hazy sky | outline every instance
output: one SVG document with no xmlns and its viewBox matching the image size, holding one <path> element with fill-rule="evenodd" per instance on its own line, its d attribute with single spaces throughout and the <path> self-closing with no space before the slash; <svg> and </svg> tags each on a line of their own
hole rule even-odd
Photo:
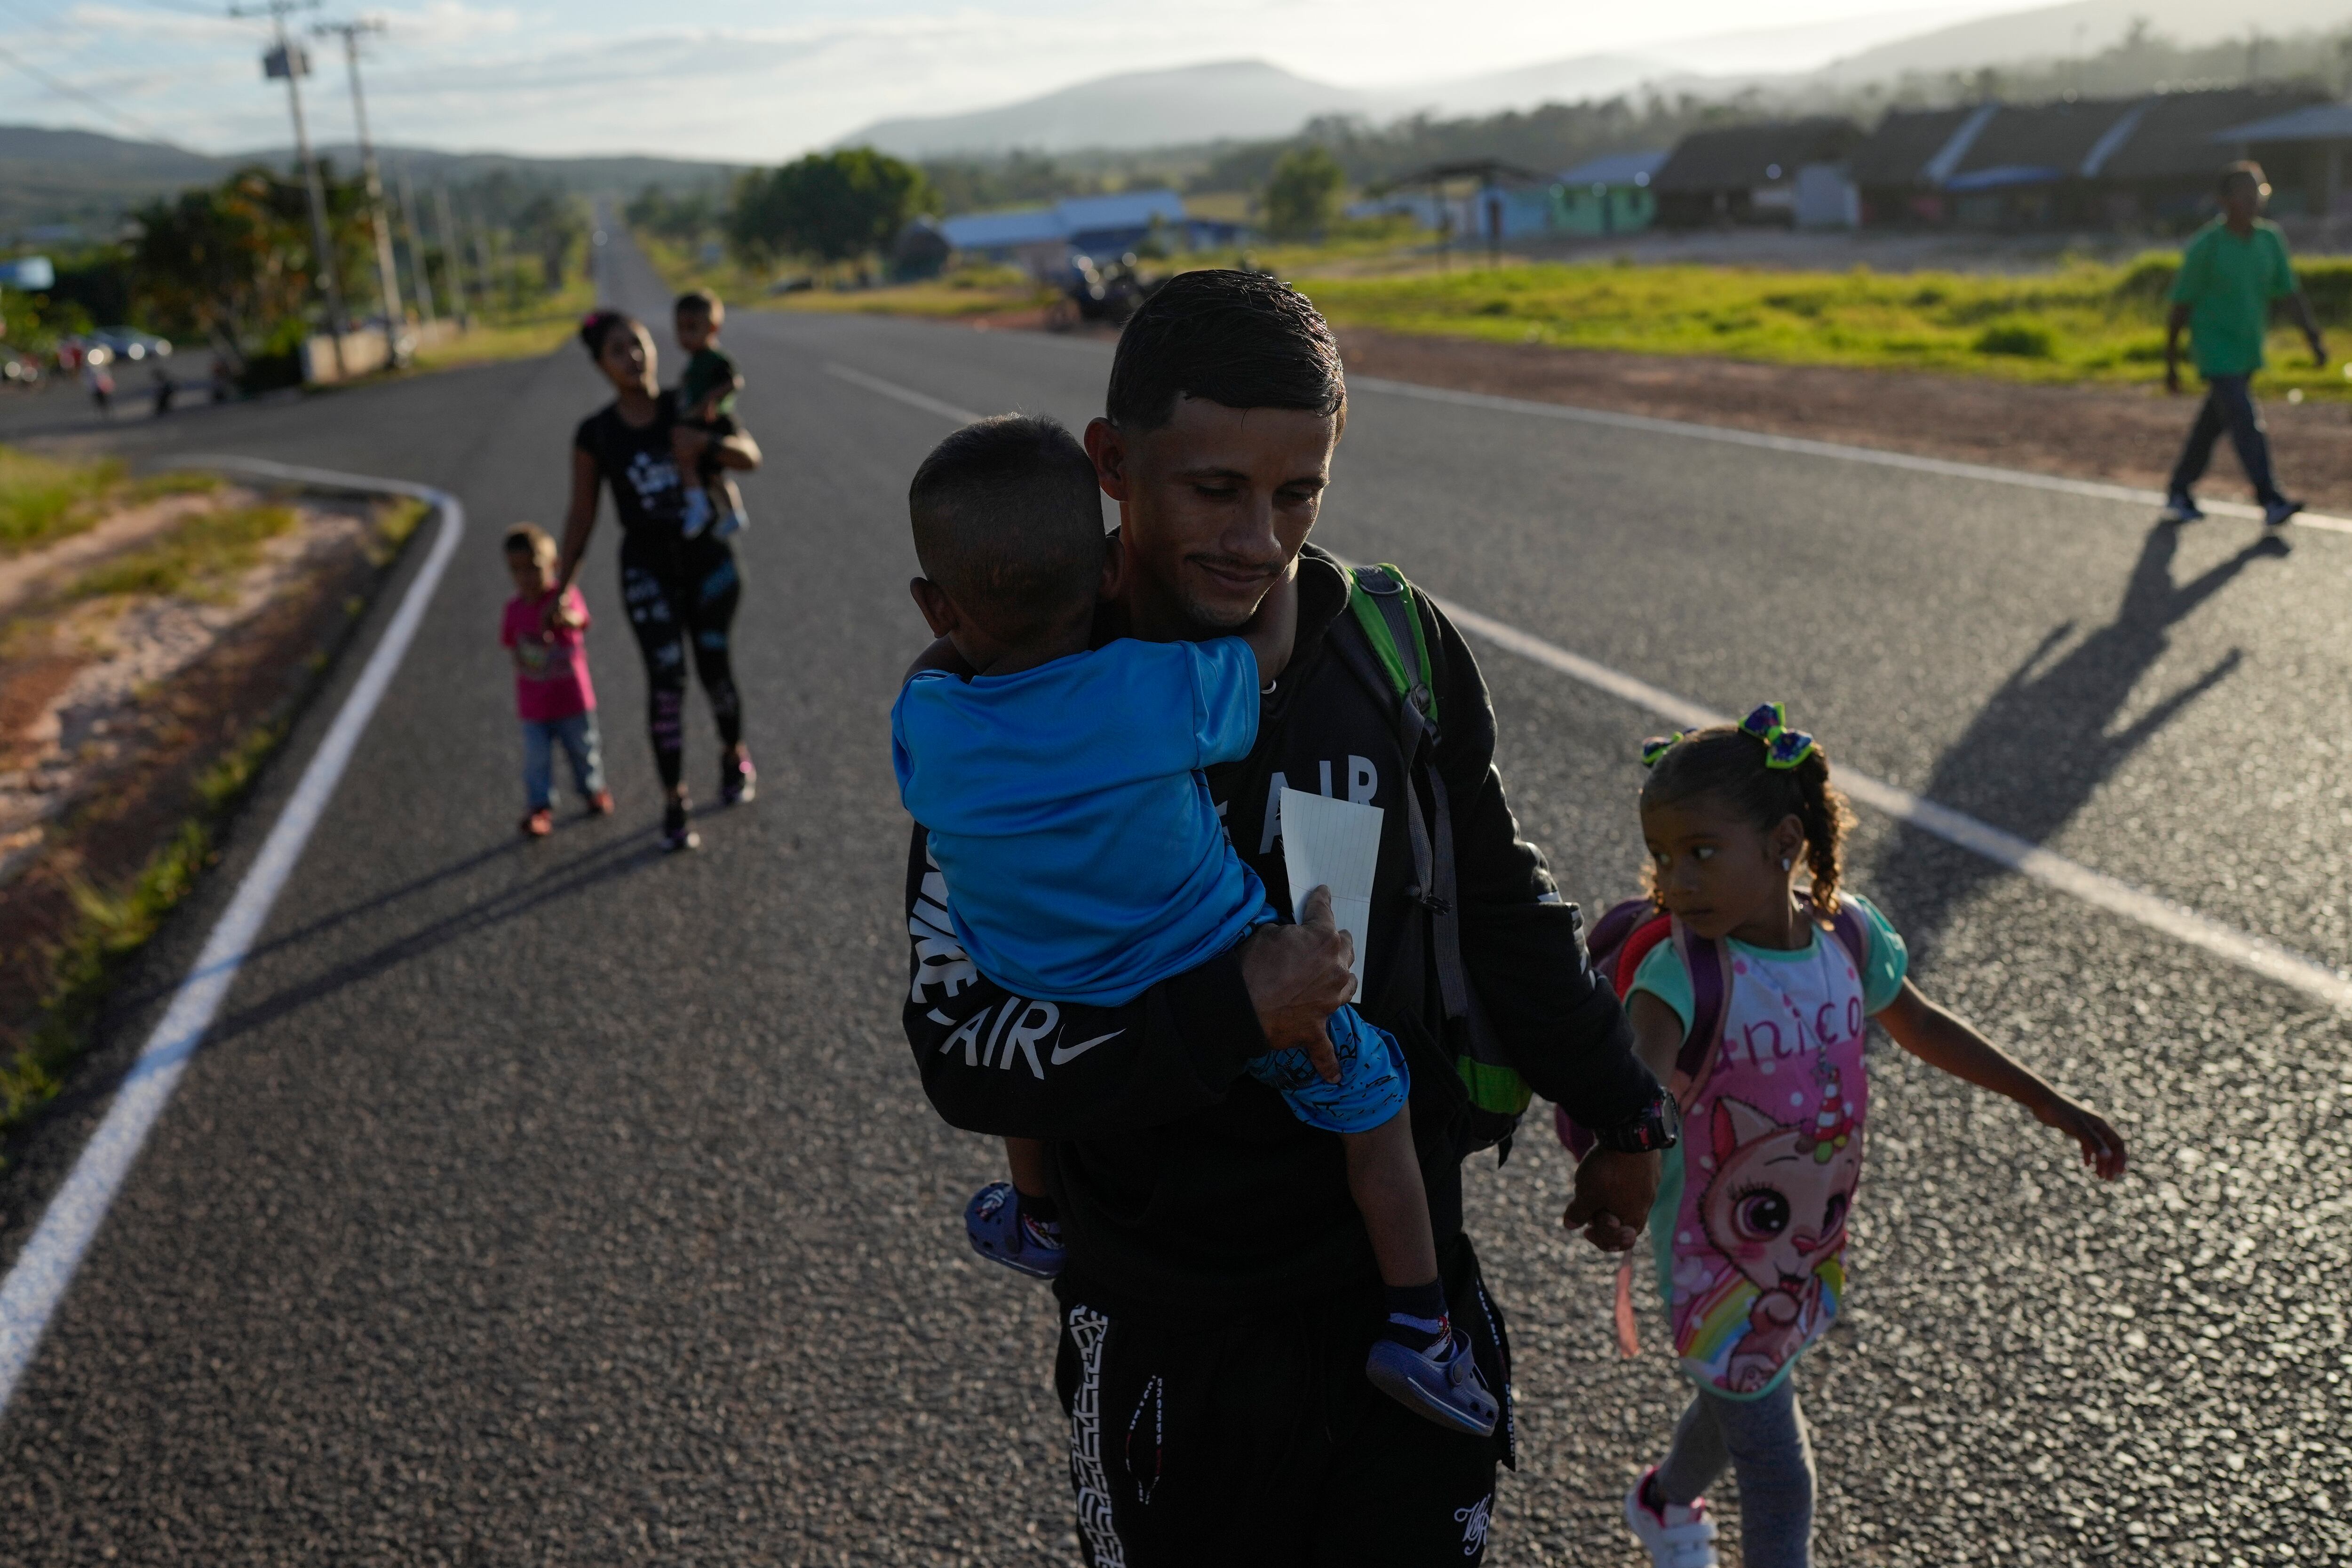
<svg viewBox="0 0 2352 1568">
<path fill-rule="evenodd" d="M 723 0 L 663 5 L 580 0 L 557 5 L 411 0 L 387 5 L 335 5 L 295 18 L 379 15 L 390 30 L 369 46 L 368 95 L 379 140 L 448 148 L 551 153 L 635 151 L 766 162 L 827 142 L 878 117 L 984 107 L 1114 71 L 1255 56 L 1325 80 L 1367 86 L 1469 74 L 1594 51 L 1642 52 L 1662 44 L 1762 27 L 1799 29 L 1732 51 L 1749 68 L 1794 68 L 1945 21 L 2021 8 L 2018 0 L 1656 0 L 1637 7 L 1552 0 L 813 0 L 761 5 Z M 99 97 L 128 120 L 208 153 L 285 143 L 289 137 L 283 89 L 258 71 L 267 26 L 194 0 L 0 0 L 0 48 Z M 68 125 L 136 135 L 135 128 L 42 85 L 0 59 L 0 122 Z M 320 40 L 310 94 L 317 135 L 344 140 L 351 123 L 339 42 Z"/>
</svg>

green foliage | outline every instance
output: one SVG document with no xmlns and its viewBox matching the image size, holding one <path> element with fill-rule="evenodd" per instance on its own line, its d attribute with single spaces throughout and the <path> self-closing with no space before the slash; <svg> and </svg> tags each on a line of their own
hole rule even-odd
<svg viewBox="0 0 2352 1568">
<path fill-rule="evenodd" d="M 724 218 L 719 194 L 701 186 L 676 193 L 658 184 L 647 184 L 623 209 L 624 220 L 633 228 L 681 245 L 694 245 L 723 226 Z"/>
<path fill-rule="evenodd" d="M 1066 196 L 1095 194 L 1107 187 L 1103 176 L 1082 174 L 1039 154 L 1016 150 L 997 159 L 928 160 L 919 166 L 936 198 L 935 212 L 954 215 L 1055 201 Z"/>
<path fill-rule="evenodd" d="M 107 560 L 78 578 L 67 592 L 71 599 L 119 595 L 212 595 L 226 592 L 229 580 L 258 561 L 265 542 L 293 528 L 299 520 L 290 509 L 280 506 L 257 506 L 198 512 L 151 542 Z"/>
<path fill-rule="evenodd" d="M 587 235 L 587 217 L 578 198 L 550 189 L 542 189 L 530 197 L 516 214 L 512 224 L 519 241 L 538 257 L 541 264 L 544 289 L 551 294 L 563 288 L 568 260 Z"/>
<path fill-rule="evenodd" d="M 1977 353 L 2034 359 L 2051 359 L 2055 353 L 2054 338 L 2047 327 L 2026 319 L 2011 317 L 1989 323 L 1979 331 L 1972 346 Z"/>
<path fill-rule="evenodd" d="M 1322 232 L 1337 215 L 1339 196 L 1347 177 L 1337 159 L 1324 146 L 1312 145 L 1286 152 L 1274 166 L 1264 194 L 1263 204 L 1268 231 L 1277 238 L 1297 238 Z"/>
<path fill-rule="evenodd" d="M 2150 382 L 2160 365 L 2172 258 L 2153 258 L 2117 268 L 2080 263 L 2042 274 L 1798 272 L 1696 266 L 1517 265 L 1488 269 L 1371 275 L 1352 250 L 1290 248 L 1259 258 L 1295 280 L 1337 325 L 1645 353 L 1713 354 L 1770 362 L 1916 368 L 2046 381 L 2095 379 Z M 2345 396 L 2352 388 L 2338 369 L 2313 370 L 2282 316 L 2273 337 L 2268 383 L 2317 396 Z M 2322 316 L 2343 322 L 2352 314 L 2352 262 L 2327 259 L 2298 269 Z M 1347 268 L 1318 276 L 1327 258 Z"/>
<path fill-rule="evenodd" d="M 77 462 L 56 459 L 0 446 L 0 558 L 39 547 L 89 527 L 98 518 L 95 504 L 121 480 L 123 466 L 117 460 Z"/>
<path fill-rule="evenodd" d="M 933 205 L 933 196 L 919 168 L 868 148 L 854 148 L 812 154 L 772 171 L 751 171 L 739 180 L 730 226 L 730 238 L 743 256 L 766 264 L 794 254 L 827 263 L 849 260 L 887 247 L 908 220 Z"/>
<path fill-rule="evenodd" d="M 130 256 L 138 303 L 148 319 L 176 339 L 209 340 L 242 369 L 249 353 L 290 325 L 297 342 L 306 331 L 320 279 L 303 182 L 257 166 L 241 171 L 216 187 L 200 187 L 148 205 L 137 215 L 141 231 Z M 360 185 L 326 180 L 331 245 L 346 300 L 365 298 L 362 268 L 373 255 Z"/>
</svg>

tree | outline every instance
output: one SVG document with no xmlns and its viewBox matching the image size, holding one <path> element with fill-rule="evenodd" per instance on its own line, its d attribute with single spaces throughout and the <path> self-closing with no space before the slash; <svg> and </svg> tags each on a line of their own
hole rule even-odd
<svg viewBox="0 0 2352 1568">
<path fill-rule="evenodd" d="M 739 179 L 728 237 L 744 258 L 763 265 L 787 255 L 804 255 L 824 262 L 843 261 L 887 247 L 909 218 L 934 206 L 932 194 L 919 169 L 869 148 L 854 148 L 809 156 L 771 171 L 751 171 Z"/>
<path fill-rule="evenodd" d="M 520 241 L 541 257 L 546 289 L 551 293 L 562 289 L 568 258 L 586 231 L 586 223 L 576 199 L 551 190 L 543 190 L 528 201 L 515 217 L 514 229 Z"/>
<path fill-rule="evenodd" d="M 208 339 L 233 364 L 241 364 L 253 346 L 304 328 L 314 301 L 318 258 L 313 254 L 305 187 L 264 167 L 243 169 L 216 187 L 201 187 L 151 204 L 135 216 L 141 229 L 131 256 L 136 301 L 146 316 L 170 332 Z M 363 253 L 363 195 L 356 184 L 327 183 L 331 240 L 345 273 L 346 288 L 356 282 L 352 258 Z"/>
<path fill-rule="evenodd" d="M 1345 180 L 1344 171 L 1329 151 L 1318 144 L 1290 150 L 1276 162 L 1262 199 L 1269 231 L 1277 237 L 1299 238 L 1323 231 L 1337 215 L 1339 195 Z"/>
</svg>

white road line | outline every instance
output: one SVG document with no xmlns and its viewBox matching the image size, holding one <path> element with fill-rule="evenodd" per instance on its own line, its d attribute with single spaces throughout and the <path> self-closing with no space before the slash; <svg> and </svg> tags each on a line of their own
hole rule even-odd
<svg viewBox="0 0 2352 1568">
<path fill-rule="evenodd" d="M 1634 431 L 1686 437 L 2042 490 L 2148 507 L 2161 507 L 2166 498 L 2159 492 L 2130 487 L 1727 427 L 1461 391 L 1359 375 L 1349 377 L 1349 387 L 1423 400 Z M 2294 526 L 2352 535 L 2352 520 L 2308 511 L 2297 516 Z M 2261 508 L 2241 502 L 2208 501 L 2201 503 L 2209 513 L 2259 521 Z"/>
<path fill-rule="evenodd" d="M 2120 915 L 2302 992 L 2335 1008 L 2352 1013 L 2352 979 L 2266 939 L 2236 931 L 2187 908 L 2094 870 L 1960 812 L 1842 765 L 1836 781 L 1852 798 L 2096 907 Z M 1435 600 L 1461 629 L 1508 651 L 1685 727 L 1729 722 L 1732 719 L 1449 601 Z"/>
<path fill-rule="evenodd" d="M 236 458 L 195 458 L 186 462 L 331 489 L 413 497 L 436 508 L 440 519 L 434 545 L 195 962 L 117 1091 L 110 1107 L 0 1287 L 0 1415 L 4 1415 L 76 1272 L 157 1119 L 168 1104 L 337 786 L 361 736 L 403 658 L 464 529 L 463 507 L 454 497 L 428 487 Z"/>
<path fill-rule="evenodd" d="M 2330 1006 L 2352 1013 L 2352 979 L 2275 942 L 2221 924 L 2187 908 L 2094 870 L 1964 814 L 1858 772 L 1840 768 L 1838 782 L 1853 798 L 2042 883 L 2288 985 Z M 1685 727 L 1727 722 L 1725 715 L 1449 601 L 1436 600 L 1462 629 L 1520 657 Z M 1590 415 L 1596 422 L 1717 437 L 1914 467 L 1966 478 L 1990 478 L 2112 499 L 2143 500 L 2142 492 L 1954 464 L 1626 416 Z M 980 416 L 893 383 L 828 363 L 828 374 L 963 424 Z M 1355 378 L 1350 384 L 1549 415 L 1586 416 L 1587 411 Z"/>
<path fill-rule="evenodd" d="M 824 367 L 825 373 L 841 380 L 960 424 L 969 424 L 984 416 L 977 413 L 963 409 L 916 391 L 835 363 L 827 362 Z"/>
</svg>

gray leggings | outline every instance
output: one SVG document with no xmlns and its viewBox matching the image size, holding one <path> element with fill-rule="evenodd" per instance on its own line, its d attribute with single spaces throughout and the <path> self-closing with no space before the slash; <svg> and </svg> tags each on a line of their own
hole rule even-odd
<svg viewBox="0 0 2352 1568">
<path fill-rule="evenodd" d="M 1736 1470 L 1739 1487 L 1742 1552 L 1747 1568 L 1809 1568 L 1815 1476 L 1807 1426 L 1797 1401 L 1793 1372 L 1769 1394 L 1751 1399 L 1731 1399 L 1698 1391 L 1678 1423 L 1669 1454 L 1657 1471 L 1657 1488 L 1667 1501 L 1685 1506 L 1702 1495 L 1728 1465 Z"/>
</svg>

